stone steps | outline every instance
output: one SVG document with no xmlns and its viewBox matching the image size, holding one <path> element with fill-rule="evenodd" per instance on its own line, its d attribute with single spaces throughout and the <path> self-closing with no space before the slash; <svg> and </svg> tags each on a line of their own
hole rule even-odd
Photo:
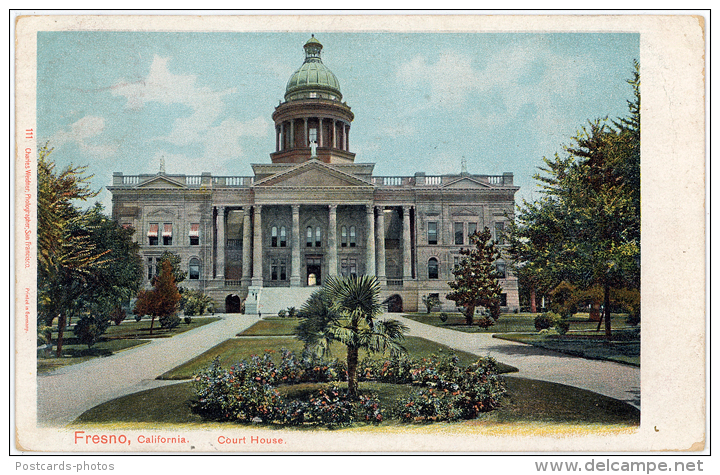
<svg viewBox="0 0 720 475">
<path fill-rule="evenodd" d="M 291 307 L 295 307 L 298 311 L 311 295 L 315 291 L 321 287 L 266 287 L 261 289 L 260 288 L 257 305 L 257 313 L 261 313 L 263 316 L 276 315 L 279 311 Z"/>
</svg>

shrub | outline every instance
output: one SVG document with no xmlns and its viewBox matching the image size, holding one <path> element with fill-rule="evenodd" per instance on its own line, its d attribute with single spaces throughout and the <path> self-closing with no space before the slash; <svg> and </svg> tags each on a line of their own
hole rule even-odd
<svg viewBox="0 0 720 475">
<path fill-rule="evenodd" d="M 184 289 L 180 303 L 180 307 L 184 312 L 184 314 L 189 316 L 202 315 L 212 307 L 212 299 L 207 295 L 200 291 L 188 289 Z"/>
<path fill-rule="evenodd" d="M 278 311 L 278 317 L 283 318 L 285 318 L 287 315 L 287 311 L 283 309 L 282 309 Z"/>
<path fill-rule="evenodd" d="M 125 319 L 127 315 L 125 311 L 120 306 L 116 306 L 112 311 L 110 314 L 110 318 L 115 325 L 120 325 Z"/>
<path fill-rule="evenodd" d="M 406 422 L 426 422 L 451 421 L 459 419 L 459 411 L 454 408 L 454 399 L 449 391 L 430 388 L 416 391 L 412 393 L 407 397 L 399 400 L 394 411 L 397 418 Z"/>
<path fill-rule="evenodd" d="M 493 325 L 494 325 L 495 321 L 494 319 L 487 316 L 481 316 L 477 321 L 477 325 L 481 328 L 488 328 Z"/>
<path fill-rule="evenodd" d="M 80 343 L 85 344 L 90 348 L 95 344 L 108 328 L 110 324 L 107 318 L 98 316 L 82 316 L 75 325 L 73 331 Z"/>
<path fill-rule="evenodd" d="M 139 314 L 136 314 L 135 317 L 134 316 L 136 322 L 140 322 L 142 320 L 143 316 Z"/>
<path fill-rule="evenodd" d="M 287 310 L 287 317 L 290 318 L 295 318 L 297 315 L 297 311 L 295 307 L 289 307 Z"/>
<path fill-rule="evenodd" d="M 193 321 L 192 320 L 191 316 L 185 316 L 184 318 L 184 322 L 187 324 L 189 324 Z"/>
<path fill-rule="evenodd" d="M 284 422 L 293 425 L 324 425 L 328 427 L 347 426 L 355 421 L 355 407 L 348 397 L 346 390 L 342 391 L 334 384 L 327 388 L 318 390 L 306 400 L 295 400 L 289 403 L 284 410 L 285 414 Z"/>
<path fill-rule="evenodd" d="M 553 327 L 558 320 L 560 320 L 560 316 L 556 313 L 552 312 L 548 312 L 535 316 L 534 322 L 535 328 L 539 331 Z"/>
<path fill-rule="evenodd" d="M 162 328 L 171 329 L 177 327 L 181 321 L 179 317 L 175 313 L 170 315 L 164 315 L 159 317 L 159 322 Z"/>
<path fill-rule="evenodd" d="M 569 323 L 566 319 L 562 318 L 555 320 L 555 325 L 554 327 L 558 334 L 562 335 L 566 334 L 569 329 Z"/>
<path fill-rule="evenodd" d="M 430 313 L 434 307 L 440 305 L 440 301 L 438 296 L 434 294 L 426 294 L 428 295 L 423 295 L 421 299 L 427 310 L 427 313 Z"/>
<path fill-rule="evenodd" d="M 444 312 L 441 312 L 439 315 L 440 320 L 444 323 L 445 322 L 448 320 L 448 314 Z"/>
</svg>

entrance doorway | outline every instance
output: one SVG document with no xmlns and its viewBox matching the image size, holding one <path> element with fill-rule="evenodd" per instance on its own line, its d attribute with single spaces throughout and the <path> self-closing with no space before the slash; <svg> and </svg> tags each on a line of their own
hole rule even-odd
<svg viewBox="0 0 720 475">
<path fill-rule="evenodd" d="M 306 263 L 307 275 L 307 286 L 318 286 L 322 285 L 321 280 L 321 257 L 307 257 Z"/>
<path fill-rule="evenodd" d="M 387 299 L 388 312 L 395 313 L 399 313 L 403 311 L 402 306 L 402 299 L 400 295 L 394 294 Z"/>
<path fill-rule="evenodd" d="M 241 303 L 239 295 L 228 295 L 225 300 L 225 313 L 240 313 L 241 309 Z"/>
</svg>

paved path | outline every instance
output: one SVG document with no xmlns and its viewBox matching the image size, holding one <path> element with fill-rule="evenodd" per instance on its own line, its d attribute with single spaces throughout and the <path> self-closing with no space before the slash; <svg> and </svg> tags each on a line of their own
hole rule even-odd
<svg viewBox="0 0 720 475">
<path fill-rule="evenodd" d="M 640 368 L 613 362 L 584 359 L 520 343 L 494 338 L 489 334 L 479 333 L 468 333 L 436 327 L 405 318 L 398 314 L 386 314 L 383 318 L 394 318 L 406 324 L 410 329 L 409 335 L 417 336 L 481 356 L 492 356 L 498 361 L 518 368 L 519 372 L 511 375 L 563 384 L 585 389 L 624 401 L 640 409 Z"/>
<path fill-rule="evenodd" d="M 158 381 L 154 379 L 169 370 L 201 354 L 210 348 L 234 336 L 257 321 L 257 316 L 226 314 L 220 320 L 169 338 L 153 339 L 150 343 L 119 352 L 109 357 L 97 358 L 83 363 L 67 366 L 38 376 L 38 408 L 37 421 L 39 426 L 53 426 L 69 424 L 85 411 L 97 405 L 119 397 L 173 382 Z"/>
</svg>

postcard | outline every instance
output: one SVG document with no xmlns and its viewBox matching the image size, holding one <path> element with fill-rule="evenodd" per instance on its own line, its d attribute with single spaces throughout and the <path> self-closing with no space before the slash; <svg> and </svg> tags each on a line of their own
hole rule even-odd
<svg viewBox="0 0 720 475">
<path fill-rule="evenodd" d="M 208 15 L 28 15 L 16 20 L 14 209 L 15 213 L 14 417 L 16 450 L 29 453 L 558 453 L 703 451 L 706 439 L 706 249 L 705 22 L 692 15 L 241 15 L 220 13 Z"/>
</svg>

